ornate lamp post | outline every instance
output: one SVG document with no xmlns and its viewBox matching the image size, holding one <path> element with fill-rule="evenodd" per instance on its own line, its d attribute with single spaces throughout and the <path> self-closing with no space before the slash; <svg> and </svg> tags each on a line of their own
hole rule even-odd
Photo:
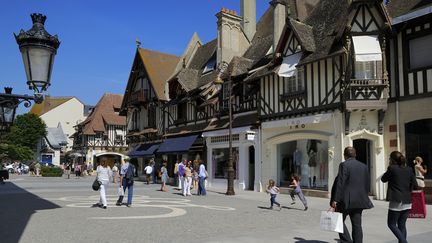
<svg viewBox="0 0 432 243">
<path fill-rule="evenodd" d="M 227 172 L 228 172 L 227 188 L 226 195 L 235 195 L 234 186 L 234 174 L 235 172 L 233 166 L 233 162 L 232 139 L 232 96 L 232 85 L 231 74 L 229 70 L 229 64 L 224 61 L 220 63 L 219 70 L 220 71 L 218 76 L 215 82 L 213 83 L 222 85 L 224 82 L 222 78 L 221 79 L 221 74 L 226 74 L 228 77 L 228 94 L 229 100 L 228 98 L 229 122 L 229 156 Z"/>
<path fill-rule="evenodd" d="M 5 88 L 5 93 L 0 93 L 0 133 L 8 130 L 14 119 L 16 109 L 23 101 L 25 107 L 30 107 L 32 100 L 36 103 L 41 103 L 43 100 L 43 92 L 46 91 L 50 84 L 51 78 L 51 73 L 55 55 L 60 44 L 57 35 L 52 36 L 45 30 L 44 25 L 46 18 L 44 15 L 35 13 L 30 15 L 34 24 L 31 29 L 27 31 L 21 29 L 18 35 L 14 34 L 22 56 L 27 78 L 27 84 L 30 90 L 33 90 L 34 96 L 12 94 L 12 88 L 9 87 Z"/>
</svg>

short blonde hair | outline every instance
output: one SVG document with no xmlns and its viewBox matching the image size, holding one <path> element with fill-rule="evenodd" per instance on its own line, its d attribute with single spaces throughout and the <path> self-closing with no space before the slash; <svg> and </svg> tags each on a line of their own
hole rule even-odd
<svg viewBox="0 0 432 243">
<path fill-rule="evenodd" d="M 130 157 L 128 156 L 124 156 L 123 158 L 124 162 L 126 162 L 130 161 Z"/>
</svg>

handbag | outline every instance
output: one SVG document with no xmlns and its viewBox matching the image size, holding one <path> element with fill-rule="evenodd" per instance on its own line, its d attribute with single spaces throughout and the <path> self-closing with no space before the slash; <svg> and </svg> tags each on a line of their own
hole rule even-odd
<svg viewBox="0 0 432 243">
<path fill-rule="evenodd" d="M 332 211 L 332 208 L 331 210 L 323 211 L 321 213 L 320 224 L 320 228 L 321 230 L 338 232 L 339 233 L 343 233 L 343 217 L 342 213 Z"/>
<path fill-rule="evenodd" d="M 424 191 L 420 191 L 422 190 L 418 191 L 413 191 L 411 192 L 412 202 L 412 206 L 408 217 L 411 218 L 425 218 L 426 216 L 426 206 L 425 202 Z"/>
<path fill-rule="evenodd" d="M 118 186 L 118 191 L 117 196 L 124 196 L 124 193 L 123 186 L 119 187 Z"/>
<path fill-rule="evenodd" d="M 97 178 L 96 178 L 92 185 L 92 188 L 94 191 L 98 191 L 100 189 L 100 185 L 102 184 L 100 181 L 99 182 Z"/>
</svg>

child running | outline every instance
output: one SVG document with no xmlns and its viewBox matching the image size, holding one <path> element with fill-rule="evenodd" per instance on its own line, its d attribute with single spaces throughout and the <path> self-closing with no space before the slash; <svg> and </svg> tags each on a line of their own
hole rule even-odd
<svg viewBox="0 0 432 243">
<path fill-rule="evenodd" d="M 295 195 L 297 195 L 299 197 L 303 204 L 305 208 L 304 207 L 305 212 L 308 208 L 306 199 L 303 193 L 302 192 L 299 182 L 299 178 L 298 175 L 294 174 L 293 174 L 291 178 L 291 183 L 290 187 L 295 188 L 291 191 L 290 195 L 292 200 L 292 203 L 290 204 L 295 204 Z"/>
<path fill-rule="evenodd" d="M 276 197 L 279 192 L 280 191 L 278 187 L 275 186 L 275 181 L 271 179 L 270 178 L 268 186 L 266 191 L 270 194 L 271 198 L 270 199 L 271 204 L 270 209 L 273 209 L 273 205 L 276 204 L 278 207 L 280 212 L 281 208 L 281 205 L 276 201 Z"/>
</svg>

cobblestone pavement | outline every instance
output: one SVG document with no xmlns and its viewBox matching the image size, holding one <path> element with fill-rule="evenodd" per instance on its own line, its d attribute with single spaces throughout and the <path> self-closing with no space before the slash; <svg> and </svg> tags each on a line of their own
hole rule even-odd
<svg viewBox="0 0 432 243">
<path fill-rule="evenodd" d="M 98 193 L 91 190 L 91 183 L 95 177 L 88 177 L 76 179 L 31 177 L 26 175 L 20 176 L 12 175 L 10 181 L 0 187 L 0 243 L 17 242 L 246 242 L 283 242 L 310 243 L 337 242 L 337 233 L 319 230 L 319 220 L 321 211 L 328 209 L 328 199 L 308 197 L 309 209 L 305 212 L 300 202 L 292 205 L 288 195 L 279 195 L 278 199 L 282 206 L 282 210 L 269 210 L 269 197 L 264 193 L 245 191 L 239 192 L 234 196 L 225 196 L 222 189 L 210 188 L 208 195 L 204 197 L 196 196 L 184 197 L 175 189 L 171 187 L 168 193 L 159 191 L 160 185 L 146 185 L 141 182 L 135 182 L 133 207 L 115 206 L 117 187 L 112 184 L 108 187 L 108 209 L 90 207 L 99 199 Z M 375 209 L 364 211 L 363 219 L 364 243 L 397 242 L 386 225 L 387 203 L 382 201 L 374 201 Z M 430 242 L 432 238 L 432 218 L 430 214 L 424 219 L 409 219 L 407 225 L 409 242 Z M 432 209 L 432 205 L 427 205 L 429 213 Z"/>
</svg>

